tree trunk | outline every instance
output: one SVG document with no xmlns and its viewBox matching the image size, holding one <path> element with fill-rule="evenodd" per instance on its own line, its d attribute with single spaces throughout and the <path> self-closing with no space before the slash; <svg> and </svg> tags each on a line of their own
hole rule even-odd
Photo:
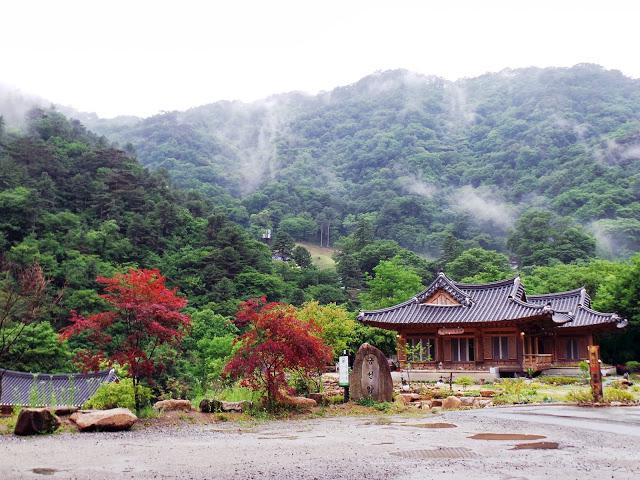
<svg viewBox="0 0 640 480">
<path fill-rule="evenodd" d="M 139 387 L 139 380 L 137 377 L 133 377 L 134 395 L 134 400 L 136 415 L 139 416 L 140 414 L 140 408 Z"/>
</svg>

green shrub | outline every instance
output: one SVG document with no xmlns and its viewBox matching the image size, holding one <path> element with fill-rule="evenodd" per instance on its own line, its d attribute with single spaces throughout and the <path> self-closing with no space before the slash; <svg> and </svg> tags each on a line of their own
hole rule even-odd
<svg viewBox="0 0 640 480">
<path fill-rule="evenodd" d="M 146 405 L 148 406 L 143 407 L 137 415 L 140 418 L 156 418 L 160 416 L 160 412 L 152 407 L 151 405 Z"/>
<path fill-rule="evenodd" d="M 469 397 L 481 397 L 481 394 L 479 390 L 469 390 L 465 392 L 464 396 Z"/>
<path fill-rule="evenodd" d="M 529 383 L 521 378 L 508 379 L 508 378 L 494 384 L 502 389 L 502 392 L 494 398 L 494 403 L 496 403 L 496 398 L 498 404 L 524 403 L 529 403 L 532 401 L 532 397 L 536 395 L 538 390 L 539 384 L 535 383 Z"/>
<path fill-rule="evenodd" d="M 116 382 L 104 383 L 100 385 L 93 396 L 86 401 L 83 407 L 103 410 L 104 409 L 119 408 L 117 407 L 127 408 L 131 410 L 135 410 L 135 404 L 133 382 L 129 377 Z M 143 406 L 147 405 L 153 396 L 150 388 L 143 386 L 139 386 L 139 392 L 141 400 Z"/>
<path fill-rule="evenodd" d="M 435 389 L 431 391 L 432 398 L 437 399 L 442 399 L 446 398 L 451 395 L 451 391 L 450 393 L 449 390 L 437 389 Z"/>
<path fill-rule="evenodd" d="M 578 377 L 562 376 L 539 376 L 536 380 L 541 383 L 545 384 L 558 386 L 567 385 L 572 385 L 576 384 L 581 383 L 582 380 Z"/>
<path fill-rule="evenodd" d="M 370 397 L 365 397 L 357 401 L 358 404 L 362 406 L 373 408 L 379 411 L 384 412 L 389 412 L 392 408 L 394 404 L 387 402 L 379 402 L 375 400 Z"/>
<path fill-rule="evenodd" d="M 298 395 L 307 395 L 311 393 L 321 392 L 322 388 L 322 380 L 320 375 L 308 375 L 301 371 L 292 371 L 288 377 L 289 383 L 294 389 Z"/>
<path fill-rule="evenodd" d="M 249 401 L 258 402 L 262 399 L 262 395 L 258 392 L 247 388 L 236 386 L 231 387 L 227 388 L 217 391 L 213 398 L 223 401 L 229 401 L 233 402 L 244 401 Z"/>
<path fill-rule="evenodd" d="M 589 363 L 584 360 L 579 362 L 579 367 L 581 374 L 584 378 L 589 378 L 590 375 L 589 370 Z"/>
<path fill-rule="evenodd" d="M 640 372 L 640 361 L 627 361 L 625 365 L 630 372 Z"/>
<path fill-rule="evenodd" d="M 630 392 L 621 389 L 609 387 L 604 389 L 604 400 L 607 402 L 611 402 L 615 401 L 620 402 L 633 402 L 635 399 L 634 395 Z"/>
<path fill-rule="evenodd" d="M 0 417 L 0 435 L 5 434 L 13 433 L 21 408 L 17 406 L 13 406 L 11 415 L 6 417 Z"/>
<path fill-rule="evenodd" d="M 454 381 L 455 384 L 463 387 L 463 390 L 467 389 L 465 388 L 474 384 L 474 379 L 469 376 L 458 376 Z"/>
<path fill-rule="evenodd" d="M 344 402 L 344 395 L 334 395 L 327 397 L 327 402 L 332 405 L 335 404 L 340 404 Z"/>
<path fill-rule="evenodd" d="M 567 393 L 566 397 L 567 401 L 575 402 L 580 403 L 589 403 L 593 401 L 593 397 L 592 393 L 590 389 L 576 389 Z"/>
<path fill-rule="evenodd" d="M 500 405 L 519 404 L 530 403 L 532 400 L 530 396 L 520 395 L 515 394 L 511 393 L 502 393 L 493 397 L 492 401 L 494 405 Z"/>
</svg>

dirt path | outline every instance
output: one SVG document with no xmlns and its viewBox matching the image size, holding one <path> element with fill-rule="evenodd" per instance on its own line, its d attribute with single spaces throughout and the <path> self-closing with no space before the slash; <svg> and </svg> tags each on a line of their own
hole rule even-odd
<svg viewBox="0 0 640 480">
<path fill-rule="evenodd" d="M 333 418 L 266 423 L 257 427 L 247 428 L 234 424 L 191 426 L 175 429 L 146 429 L 123 433 L 65 434 L 34 438 L 0 437 L 0 478 L 128 479 L 259 479 L 263 478 L 292 479 L 481 479 L 511 480 L 604 478 L 626 480 L 640 477 L 640 408 L 586 409 L 571 407 L 526 407 L 449 412 L 438 416 L 411 417 Z M 468 437 L 479 433 L 510 433 L 545 436 L 541 440 L 477 440 Z M 514 450 L 515 445 L 532 442 L 535 446 Z M 434 423 L 451 423 L 455 428 L 434 427 Z M 535 445 L 538 441 L 546 443 L 538 450 Z"/>
</svg>

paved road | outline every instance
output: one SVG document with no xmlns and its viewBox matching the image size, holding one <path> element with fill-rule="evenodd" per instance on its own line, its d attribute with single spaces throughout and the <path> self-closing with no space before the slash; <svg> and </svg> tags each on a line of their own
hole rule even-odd
<svg viewBox="0 0 640 480">
<path fill-rule="evenodd" d="M 499 419 L 514 420 L 539 424 L 570 427 L 574 429 L 585 429 L 595 431 L 640 437 L 640 408 L 636 407 L 606 408 L 591 408 L 549 405 L 542 407 L 526 407 L 485 409 L 482 414 Z"/>
<path fill-rule="evenodd" d="M 47 478 L 92 479 L 263 479 L 397 479 L 404 480 L 445 479 L 537 480 L 607 479 L 622 480 L 640 479 L 640 408 L 585 409 L 574 407 L 545 406 L 446 412 L 438 417 L 430 414 L 419 417 L 356 417 L 270 422 L 250 428 L 228 423 L 175 429 L 143 429 L 122 433 L 66 434 L 23 439 L 10 436 L 0 437 L 0 479 Z M 559 442 L 558 450 L 513 450 L 515 445 L 524 442 L 511 440 L 473 440 L 469 436 L 485 432 L 546 435 L 546 441 Z M 457 427 L 435 429 L 424 426 L 434 422 L 449 422 Z"/>
</svg>

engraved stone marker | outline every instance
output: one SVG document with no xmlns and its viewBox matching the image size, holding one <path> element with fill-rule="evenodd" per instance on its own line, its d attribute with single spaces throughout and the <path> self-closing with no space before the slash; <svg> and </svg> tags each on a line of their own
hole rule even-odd
<svg viewBox="0 0 640 480">
<path fill-rule="evenodd" d="M 393 385 L 391 374 L 386 357 L 380 350 L 366 343 L 359 348 L 355 357 L 353 368 L 350 378 L 350 395 L 352 399 L 356 401 L 368 397 L 380 402 L 384 401 L 388 402 L 392 401 Z"/>
</svg>

